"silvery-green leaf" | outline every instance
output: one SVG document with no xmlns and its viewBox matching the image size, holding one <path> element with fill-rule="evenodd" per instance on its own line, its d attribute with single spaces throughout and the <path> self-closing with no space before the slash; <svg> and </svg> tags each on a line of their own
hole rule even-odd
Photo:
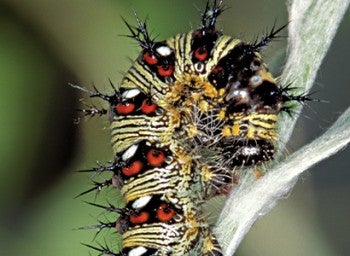
<svg viewBox="0 0 350 256">
<path fill-rule="evenodd" d="M 265 176 L 258 180 L 251 179 L 251 174 L 242 178 L 239 185 L 232 192 L 227 201 L 216 226 L 216 233 L 224 251 L 224 255 L 229 256 L 234 254 L 239 244 L 255 221 L 273 208 L 279 199 L 286 195 L 294 186 L 300 174 L 315 164 L 332 155 L 347 145 L 350 140 L 350 109 L 347 109 L 328 131 L 311 143 L 285 159 L 281 158 L 282 153 L 276 156 L 277 160 L 269 165 L 271 168 Z M 308 91 L 313 84 L 319 68 L 336 32 L 340 22 L 349 4 L 349 0 L 294 0 L 289 2 L 289 18 L 290 16 L 288 58 L 280 82 L 285 85 L 290 84 L 300 88 L 300 92 Z M 286 115 L 281 117 L 279 124 L 280 136 L 278 148 L 282 148 L 289 139 L 298 115 L 291 118 Z M 296 110 L 300 113 L 301 105 Z"/>
</svg>

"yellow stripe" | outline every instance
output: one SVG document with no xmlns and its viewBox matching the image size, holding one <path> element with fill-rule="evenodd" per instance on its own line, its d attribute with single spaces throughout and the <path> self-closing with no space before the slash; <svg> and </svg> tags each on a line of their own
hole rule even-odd
<svg viewBox="0 0 350 256">
<path fill-rule="evenodd" d="M 228 54 L 237 44 L 241 42 L 240 40 L 236 39 L 232 39 L 231 37 L 223 35 L 224 36 L 219 37 L 214 46 L 215 51 L 212 57 L 209 61 L 207 65 L 207 70 L 210 71 L 218 64 L 219 60 Z"/>
<path fill-rule="evenodd" d="M 121 192 L 124 195 L 126 203 L 142 197 L 150 195 L 163 194 L 167 191 L 171 191 L 176 187 L 180 180 L 178 173 L 174 168 L 175 163 L 165 168 L 157 168 L 147 171 L 141 175 L 136 179 L 131 180 L 130 182 L 126 184 L 122 187 Z M 170 166 L 173 168 L 171 170 Z"/>
<path fill-rule="evenodd" d="M 244 115 L 240 113 L 241 114 L 236 114 L 232 116 L 233 123 L 234 123 L 231 127 L 227 126 L 223 126 L 222 132 L 223 136 L 228 137 L 232 136 L 235 137 L 239 137 L 249 139 L 257 139 L 276 140 L 277 136 L 275 131 L 277 119 L 278 118 L 276 114 L 267 114 L 253 113 L 248 115 Z"/>
</svg>

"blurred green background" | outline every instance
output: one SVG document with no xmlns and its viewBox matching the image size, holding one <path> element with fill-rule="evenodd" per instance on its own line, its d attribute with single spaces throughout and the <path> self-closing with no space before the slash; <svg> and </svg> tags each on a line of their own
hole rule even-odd
<svg viewBox="0 0 350 256">
<path fill-rule="evenodd" d="M 75 170 L 92 168 L 97 160 L 104 162 L 113 159 L 109 141 L 108 121 L 104 118 L 95 118 L 89 121 L 82 119 L 76 124 L 76 119 L 80 115 L 73 110 L 80 107 L 82 94 L 66 85 L 69 81 L 90 87 L 94 84 L 102 91 L 109 91 L 108 78 L 118 85 L 124 71 L 130 66 L 130 59 L 135 59 L 139 50 L 135 42 L 119 35 L 129 34 L 120 16 L 134 23 L 133 10 L 137 11 L 141 18 L 149 17 L 149 29 L 160 40 L 198 26 L 199 22 L 198 8 L 204 8 L 205 0 L 154 1 L 137 1 L 105 0 L 101 1 L 65 0 L 0 0 L 0 7 L 0 215 L 0 255 L 24 255 L 28 256 L 47 255 L 55 256 L 70 255 L 88 255 L 89 249 L 80 245 L 80 242 L 90 243 L 95 231 L 72 230 L 78 227 L 95 223 L 100 210 L 87 205 L 83 201 L 94 201 L 94 194 L 74 199 L 76 195 L 90 187 L 90 175 L 74 173 Z M 307 255 L 328 256 L 350 255 L 350 206 L 348 196 L 350 192 L 349 147 L 335 156 L 323 162 L 305 174 L 287 200 L 283 200 L 272 212 L 255 224 L 241 245 L 236 255 L 243 256 Z M 321 67 L 314 89 L 316 97 L 330 102 L 326 103 L 308 103 L 287 149 L 292 152 L 322 134 L 350 104 L 350 85 L 349 66 L 350 18 L 348 12 Z M 253 40 L 271 27 L 276 19 L 279 26 L 287 22 L 286 4 L 282 0 L 244 1 L 225 0 L 226 5 L 230 7 L 218 22 L 225 33 L 249 40 Z M 280 72 L 284 57 L 285 43 L 283 39 L 274 43 L 264 53 L 275 74 Z M 113 200 L 113 191 L 103 193 Z M 102 234 L 111 233 L 112 239 L 117 236 L 111 231 L 103 231 Z M 103 234 L 99 239 L 103 242 Z"/>
</svg>

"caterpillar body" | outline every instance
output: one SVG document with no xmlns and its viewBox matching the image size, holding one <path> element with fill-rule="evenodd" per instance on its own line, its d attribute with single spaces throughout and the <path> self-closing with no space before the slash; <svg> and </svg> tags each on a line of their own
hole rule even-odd
<svg viewBox="0 0 350 256">
<path fill-rule="evenodd" d="M 201 28 L 161 41 L 151 39 L 145 24 L 137 18 L 137 26 L 134 27 L 125 22 L 133 37 L 142 48 L 140 55 L 125 75 L 118 88 L 113 87 L 114 93 L 109 95 L 72 85 L 89 93 L 91 97 L 98 97 L 110 103 L 110 110 L 84 109 L 86 115 L 108 114 L 111 125 L 112 143 L 115 159 L 112 165 L 93 168 L 95 172 L 112 171 L 112 178 L 81 194 L 110 185 L 119 189 L 125 200 L 125 207 L 121 209 L 111 205 L 103 206 L 91 203 L 112 212 L 116 212 L 121 216 L 114 222 L 97 225 L 96 228 L 113 227 L 122 235 L 122 247 L 118 253 L 106 247 L 88 246 L 99 251 L 101 255 L 129 256 L 172 255 L 176 256 L 185 255 L 215 256 L 222 255 L 221 248 L 210 228 L 201 208 L 203 201 L 221 193 L 234 182 L 237 171 L 249 165 L 258 165 L 273 158 L 276 136 L 276 123 L 280 112 L 289 110 L 288 103 L 292 101 L 301 102 L 309 98 L 304 95 L 293 96 L 289 92 L 290 88 L 277 85 L 276 81 L 270 73 L 259 52 L 265 46 L 285 27 L 274 29 L 259 42 L 247 43 L 223 34 L 215 27 L 217 18 L 224 9 L 222 1 L 208 1 L 202 17 Z"/>
</svg>

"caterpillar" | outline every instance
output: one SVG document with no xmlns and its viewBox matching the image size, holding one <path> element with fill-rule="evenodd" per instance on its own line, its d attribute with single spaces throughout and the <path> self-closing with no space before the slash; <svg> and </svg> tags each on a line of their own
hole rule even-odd
<svg viewBox="0 0 350 256">
<path fill-rule="evenodd" d="M 101 183 L 95 181 L 95 186 L 80 195 L 109 186 L 119 189 L 125 201 L 125 207 L 117 208 L 111 204 L 105 206 L 94 203 L 89 204 L 120 214 L 115 222 L 98 224 L 94 228 L 115 228 L 122 236 L 121 250 L 115 252 L 107 246 L 86 245 L 102 254 L 119 256 L 182 255 L 218 256 L 223 254 L 203 212 L 201 206 L 208 199 L 222 193 L 235 182 L 237 172 L 248 166 L 259 165 L 273 158 L 277 138 L 276 123 L 281 112 L 290 113 L 291 102 L 302 102 L 310 99 L 308 95 L 292 95 L 290 86 L 280 86 L 269 71 L 259 52 L 286 27 L 274 28 L 259 41 L 247 43 L 224 34 L 216 28 L 217 19 L 225 9 L 222 1 L 208 1 L 201 18 L 201 28 L 180 34 L 163 41 L 157 41 L 150 36 L 146 22 L 142 22 L 135 13 L 137 25 L 133 26 L 124 20 L 132 39 L 136 40 L 141 48 L 140 54 L 117 87 L 110 83 L 114 94 L 103 94 L 96 89 L 91 91 L 77 85 L 72 86 L 86 92 L 93 98 L 99 98 L 109 103 L 109 110 L 93 108 L 82 110 L 88 116 L 102 115 L 109 116 L 112 146 L 115 157 L 111 165 L 101 165 L 91 170 L 98 173 L 110 171 L 112 175 L 111 179 Z"/>
</svg>

